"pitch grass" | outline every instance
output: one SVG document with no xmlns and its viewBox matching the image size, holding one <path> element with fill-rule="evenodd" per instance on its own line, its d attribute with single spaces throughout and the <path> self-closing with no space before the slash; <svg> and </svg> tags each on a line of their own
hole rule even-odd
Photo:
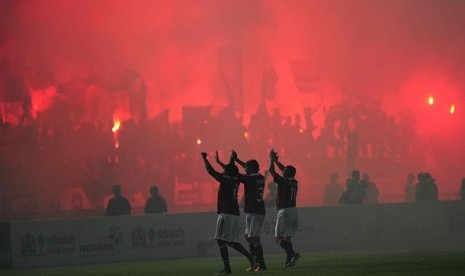
<svg viewBox="0 0 465 276">
<path fill-rule="evenodd" d="M 359 252 L 353 253 L 311 253 L 303 254 L 295 267 L 289 268 L 283 267 L 283 255 L 266 255 L 269 271 L 256 273 L 267 276 L 278 275 L 373 275 L 465 275 L 465 251 L 424 251 L 422 252 L 383 252 L 363 253 Z M 99 276 L 104 275 L 112 276 L 123 275 L 156 275 L 163 276 L 186 275 L 213 275 L 223 267 L 220 258 L 213 258 L 147 261 L 89 265 L 58 267 L 0 270 L 0 274 L 5 276 L 30 275 L 38 276 L 91 275 Z M 244 271 L 248 263 L 244 257 L 234 256 L 230 258 L 234 275 L 248 275 L 252 274 Z"/>
</svg>

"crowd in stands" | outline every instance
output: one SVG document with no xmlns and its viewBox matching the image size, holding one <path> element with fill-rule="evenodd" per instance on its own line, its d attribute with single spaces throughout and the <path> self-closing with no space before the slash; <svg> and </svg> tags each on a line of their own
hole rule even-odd
<svg viewBox="0 0 465 276">
<path fill-rule="evenodd" d="M 89 207 L 102 210 L 106 207 L 103 199 L 116 183 L 120 183 L 128 194 L 145 193 L 154 181 L 160 183 L 159 188 L 169 204 L 174 204 L 174 187 L 176 182 L 200 182 L 207 181 L 205 174 L 199 173 L 200 161 L 197 152 L 207 149 L 236 149 L 262 160 L 271 147 L 279 149 L 283 156 L 297 164 L 312 163 L 312 160 L 332 159 L 405 159 L 422 156 L 424 152 L 413 126 L 415 121 L 406 113 L 390 115 L 377 106 L 340 104 L 327 107 L 304 108 L 306 128 L 300 115 L 284 116 L 277 107 L 269 113 L 265 100 L 251 117 L 249 125 L 245 126 L 241 117 L 231 108 L 225 108 L 213 117 L 207 108 L 186 107 L 183 121 L 179 123 L 170 122 L 166 111 L 151 120 L 143 117 L 122 120 L 120 128 L 116 130 L 110 116 L 105 120 L 93 118 L 89 108 L 64 97 L 56 97 L 49 108 L 35 115 L 31 115 L 31 105 L 29 101 L 23 102 L 23 112 L 18 124 L 12 124 L 0 116 L 0 213 L 58 210 L 63 208 L 62 197 L 65 190 L 74 187 L 81 187 L 89 200 Z M 379 192 L 366 174 L 362 180 L 367 186 L 366 203 L 377 203 Z M 317 108 L 323 108 L 325 116 L 323 125 L 314 125 L 312 116 Z M 417 199 L 429 198 L 429 186 L 425 185 Z M 324 204 L 335 201 L 334 195 L 331 199 L 325 195 Z M 136 203 L 138 207 L 144 208 L 144 198 Z M 424 174 L 427 183 L 431 182 L 431 175 Z M 347 191 L 353 189 L 351 183 L 347 183 Z M 226 124 L 229 131 L 220 131 Z M 335 186 L 327 189 L 341 190 Z"/>
</svg>

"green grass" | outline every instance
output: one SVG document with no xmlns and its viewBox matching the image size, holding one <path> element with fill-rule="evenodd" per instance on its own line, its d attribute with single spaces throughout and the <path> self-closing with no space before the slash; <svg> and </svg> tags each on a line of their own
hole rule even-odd
<svg viewBox="0 0 465 276">
<path fill-rule="evenodd" d="M 283 268 L 284 255 L 265 255 L 269 271 L 257 273 L 268 276 L 278 275 L 390 275 L 465 275 L 465 251 L 427 251 L 423 252 L 383 252 L 363 253 L 359 252 L 353 253 L 312 253 L 302 254 L 295 268 Z M 4 276 L 15 275 L 32 275 L 36 276 L 49 275 L 53 276 L 76 275 L 106 275 L 110 276 L 123 275 L 158 275 L 163 276 L 186 275 L 213 275 L 223 267 L 219 255 L 218 258 L 188 259 L 176 260 L 165 260 L 103 264 L 74 266 L 39 268 L 0 270 L 0 274 Z M 248 275 L 252 274 L 244 271 L 247 265 L 245 258 L 235 256 L 230 258 L 234 275 Z"/>
</svg>

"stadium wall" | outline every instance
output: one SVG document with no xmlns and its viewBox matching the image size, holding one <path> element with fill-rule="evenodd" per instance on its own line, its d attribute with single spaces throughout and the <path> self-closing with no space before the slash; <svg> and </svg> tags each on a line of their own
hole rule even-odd
<svg viewBox="0 0 465 276">
<path fill-rule="evenodd" d="M 146 260 L 219 256 L 216 242 L 210 239 L 213 235 L 216 222 L 216 214 L 212 213 L 148 215 L 41 221 L 14 221 L 2 224 L 0 234 L 2 258 L 2 268 L 14 268 L 98 263 L 137 260 Z M 298 232 L 293 240 L 296 251 L 307 252 L 374 249 L 379 250 L 398 248 L 420 250 L 440 249 L 445 250 L 465 248 L 465 202 L 455 201 L 439 202 L 313 207 L 299 209 L 299 219 Z M 277 253 L 282 251 L 274 242 L 274 223 L 276 215 L 276 210 L 268 210 L 262 233 L 262 240 L 265 253 Z"/>
</svg>

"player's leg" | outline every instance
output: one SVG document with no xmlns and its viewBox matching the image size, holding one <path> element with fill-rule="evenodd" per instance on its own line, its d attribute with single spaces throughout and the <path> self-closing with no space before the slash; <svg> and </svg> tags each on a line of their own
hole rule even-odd
<svg viewBox="0 0 465 276">
<path fill-rule="evenodd" d="M 227 274 L 231 274 L 232 272 L 229 261 L 229 254 L 227 246 L 227 242 L 223 240 L 217 240 L 217 243 L 219 247 L 222 260 L 224 265 L 224 269 L 217 273 L 217 275 Z"/>
<path fill-rule="evenodd" d="M 290 260 L 285 265 L 286 267 L 290 267 L 295 266 L 297 261 L 300 257 L 300 254 L 294 251 L 293 249 L 292 240 L 291 242 L 291 237 L 286 237 L 285 239 L 289 250 Z"/>
<path fill-rule="evenodd" d="M 225 215 L 226 226 L 225 229 L 225 236 L 224 240 L 227 241 L 227 245 L 234 249 L 246 257 L 250 263 L 251 267 L 255 267 L 255 262 L 250 253 L 239 243 L 240 225 L 240 218 L 239 216 L 229 215 Z"/>
<path fill-rule="evenodd" d="M 253 267 L 255 266 L 255 262 L 252 257 L 250 253 L 238 242 L 228 242 L 227 245 L 234 249 L 246 257 L 250 263 L 250 266 Z"/>
<path fill-rule="evenodd" d="M 296 208 L 285 208 L 282 213 L 281 220 L 280 236 L 282 237 L 280 241 L 282 249 L 285 249 L 287 257 L 287 261 L 284 266 L 288 267 L 295 266 L 296 262 L 300 257 L 300 255 L 294 251 L 292 242 L 291 237 L 296 233 L 298 224 L 298 214 Z"/>
<path fill-rule="evenodd" d="M 279 209 L 278 212 L 277 219 L 275 227 L 275 231 L 276 243 L 285 251 L 286 255 L 286 260 L 284 266 L 288 266 L 292 259 L 296 254 L 293 248 L 292 243 L 289 237 L 295 232 L 294 225 L 292 225 L 293 217 L 294 216 L 292 211 L 290 212 L 290 208 Z"/>
<path fill-rule="evenodd" d="M 229 254 L 227 246 L 227 242 L 223 239 L 226 235 L 226 229 L 227 223 L 226 218 L 223 214 L 219 214 L 217 220 L 216 231 L 214 239 L 216 239 L 220 252 L 221 257 L 224 265 L 224 268 L 217 273 L 217 275 L 227 274 L 231 274 L 232 273 L 229 261 Z"/>
<path fill-rule="evenodd" d="M 278 212 L 275 227 L 275 233 L 276 243 L 282 248 L 283 248 L 286 253 L 286 261 L 283 263 L 286 264 L 290 261 L 290 257 L 287 253 L 287 248 L 288 248 L 283 237 L 283 229 L 282 231 L 283 225 L 283 209 L 278 210 Z"/>
<path fill-rule="evenodd" d="M 264 257 L 263 248 L 260 239 L 260 237 L 253 237 L 252 240 L 254 244 L 255 248 L 256 256 L 256 261 L 257 265 L 255 269 L 255 271 L 262 271 L 267 270 L 267 266 L 266 266 Z"/>
<path fill-rule="evenodd" d="M 286 259 L 284 263 L 284 266 L 290 262 L 292 256 L 291 255 L 291 251 L 289 250 L 289 246 L 287 243 L 285 238 L 281 236 L 277 237 L 276 238 L 276 243 L 285 251 L 286 255 Z"/>
<path fill-rule="evenodd" d="M 245 239 L 247 242 L 249 246 L 249 251 L 252 257 L 252 258 L 256 260 L 255 246 L 251 238 L 250 239 L 251 228 L 253 224 L 253 218 L 252 214 L 248 213 L 246 213 L 245 230 Z M 255 267 L 251 267 L 246 270 L 248 271 L 254 271 L 255 269 Z"/>
<path fill-rule="evenodd" d="M 252 221 L 249 233 L 249 236 L 253 244 L 254 249 L 255 251 L 254 252 L 256 256 L 257 267 L 256 267 L 255 271 L 266 270 L 267 270 L 267 268 L 265 262 L 263 251 L 263 248 L 260 239 L 261 228 L 263 224 L 265 217 L 264 215 L 258 214 L 253 214 L 252 217 Z"/>
</svg>

